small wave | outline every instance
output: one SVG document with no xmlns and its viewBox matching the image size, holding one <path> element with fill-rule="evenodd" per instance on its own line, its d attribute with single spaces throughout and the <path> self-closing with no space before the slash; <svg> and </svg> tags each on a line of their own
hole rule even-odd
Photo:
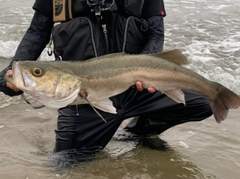
<svg viewBox="0 0 240 179">
<path fill-rule="evenodd" d="M 7 58 L 12 58 L 14 55 L 16 50 L 19 43 L 18 41 L 5 41 L 7 42 L 0 40 L 0 55 L 1 53 L 0 57 Z"/>
<path fill-rule="evenodd" d="M 4 108 L 10 105 L 15 104 L 19 104 L 21 101 L 21 96 L 10 97 L 1 92 L 0 93 L 0 108 Z"/>
</svg>

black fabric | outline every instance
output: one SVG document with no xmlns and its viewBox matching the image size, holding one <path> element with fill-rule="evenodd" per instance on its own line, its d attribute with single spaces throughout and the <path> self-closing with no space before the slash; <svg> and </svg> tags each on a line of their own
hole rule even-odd
<svg viewBox="0 0 240 179">
<path fill-rule="evenodd" d="M 144 3 L 142 15 L 143 18 L 147 18 L 151 16 L 158 16 L 158 15 L 162 16 L 166 16 L 166 14 L 163 0 L 145 0 Z M 38 11 L 52 18 L 53 14 L 52 13 L 52 0 L 36 0 L 33 6 L 33 9 Z M 86 1 L 87 0 L 74 0 L 73 3 L 73 13 L 74 17 L 78 17 L 84 15 L 89 15 L 90 9 L 87 4 Z M 124 2 L 121 0 L 116 0 L 117 5 L 118 4 L 122 4 Z M 135 0 L 134 0 L 132 1 L 137 1 Z M 128 1 L 127 4 L 129 3 Z M 131 2 L 130 5 L 132 4 Z"/>
<path fill-rule="evenodd" d="M 140 17 L 142 14 L 142 10 L 144 3 L 145 0 L 121 0 L 124 1 L 125 6 L 124 8 L 127 14 L 131 15 L 129 16 Z"/>
<path fill-rule="evenodd" d="M 118 14 L 115 20 L 115 33 L 113 34 L 117 34 L 114 37 L 114 48 L 115 46 L 114 52 L 124 52 L 133 54 L 137 54 L 140 53 L 147 41 L 147 36 L 148 26 L 146 22 L 146 21 L 138 19 L 138 18 L 131 16 L 127 18 L 123 16 L 119 15 Z"/>
<path fill-rule="evenodd" d="M 91 11 L 91 7 L 88 6 L 87 1 L 88 0 L 73 0 L 73 7 L 72 5 L 73 13 L 72 11 L 74 19 L 76 17 L 84 16 L 92 14 Z"/>
<path fill-rule="evenodd" d="M 166 13 L 163 0 L 116 0 L 116 4 L 118 5 L 118 9 L 121 14 L 126 17 L 133 16 L 137 17 L 148 18 L 152 16 L 160 16 L 165 17 L 166 15 Z"/>
<path fill-rule="evenodd" d="M 63 60 L 72 60 L 70 61 L 84 60 L 103 55 L 107 53 L 106 42 L 100 22 L 98 22 L 94 16 L 87 16 L 85 17 L 81 17 L 75 18 L 70 21 L 59 24 L 54 27 L 52 33 L 54 45 L 54 53 L 57 57 L 61 56 Z"/>
<path fill-rule="evenodd" d="M 121 14 L 122 15 L 126 17 L 132 16 L 136 17 L 140 17 L 142 15 L 142 11 L 144 3 L 145 0 L 116 0 L 116 3 L 118 7 L 118 10 Z"/>
<path fill-rule="evenodd" d="M 142 23 L 143 21 L 139 23 L 140 20 L 134 20 L 131 17 L 129 22 L 129 18 L 125 18 L 118 15 L 116 20 L 116 15 L 112 18 L 108 16 L 112 16 L 109 12 L 107 15 L 107 20 L 109 24 L 107 24 L 108 32 L 108 37 L 109 49 L 107 49 L 110 53 L 123 51 L 130 53 L 152 53 L 161 52 L 163 49 L 164 33 L 163 24 L 163 20 L 162 15 L 161 11 L 165 12 L 164 5 L 162 0 L 144 0 L 143 13 L 142 17 L 146 19 L 148 23 L 148 32 L 145 32 L 146 28 Z M 73 13 L 75 17 L 88 14 L 89 8 L 84 0 L 77 1 L 73 1 L 74 5 L 73 7 L 74 11 Z M 50 2 L 45 0 L 36 0 L 33 8 L 42 12 L 46 14 L 52 14 L 52 6 L 46 6 Z M 83 57 L 75 52 L 77 52 L 76 50 L 72 50 L 71 56 L 66 55 L 69 59 L 73 56 L 78 56 L 78 60 L 85 59 L 89 56 Z M 130 1 L 125 2 L 125 1 L 116 0 L 116 3 L 121 5 L 123 3 L 131 5 Z M 125 35 L 125 27 L 127 26 L 129 29 Z M 44 12 L 41 9 L 45 6 L 48 8 L 45 8 Z M 126 42 L 124 41 L 124 37 L 128 41 Z M 135 0 L 132 1 L 135 2 Z M 85 9 L 85 11 L 82 10 Z"/>
<path fill-rule="evenodd" d="M 103 112 L 100 112 L 101 114 L 108 122 L 106 123 L 97 115 L 89 105 L 81 105 L 77 106 L 68 106 L 59 110 L 59 114 L 57 127 L 56 132 L 56 142 L 55 151 L 57 152 L 63 150 L 74 149 L 72 148 L 79 149 L 88 149 L 96 147 L 104 148 L 111 138 L 121 123 L 122 120 L 118 120 L 116 115 Z"/>
<path fill-rule="evenodd" d="M 146 38 L 147 38 L 144 46 L 141 50 L 141 53 L 144 54 L 154 53 L 161 52 L 163 51 L 164 41 L 164 20 L 162 16 L 152 16 L 146 19 L 148 26 L 148 31 L 144 33 L 146 33 Z"/>
<path fill-rule="evenodd" d="M 143 8 L 142 17 L 144 18 L 148 18 L 152 16 L 160 16 L 165 17 L 166 15 L 166 13 L 163 0 L 145 0 Z"/>
<path fill-rule="evenodd" d="M 142 16 L 143 18 L 147 18 L 151 16 L 158 16 L 158 15 L 162 16 L 166 16 L 166 14 L 163 0 L 145 0 L 144 3 L 142 12 Z M 73 16 L 76 17 L 82 16 L 89 15 L 91 8 L 87 5 L 86 0 L 73 0 Z M 52 0 L 36 0 L 33 6 L 33 9 L 38 11 L 52 18 L 53 14 L 52 13 L 53 6 L 52 8 Z M 126 2 L 122 0 L 115 0 L 117 4 L 120 4 L 120 11 L 123 11 L 121 10 L 125 5 L 129 8 L 133 8 L 133 14 L 130 13 L 130 15 L 135 15 L 137 14 L 136 10 L 136 6 L 134 4 L 136 0 L 126 0 Z M 139 6 L 140 3 L 139 2 L 137 6 Z M 132 10 L 128 10 L 126 11 L 130 11 Z M 143 0 L 141 0 L 142 3 Z M 126 12 L 125 9 L 124 12 Z"/>
<path fill-rule="evenodd" d="M 52 1 L 54 0 L 35 0 L 35 4 L 34 2 L 33 8 L 34 10 L 42 13 L 46 16 L 47 16 L 52 19 L 53 19 L 53 5 Z"/>
<path fill-rule="evenodd" d="M 108 50 L 111 52 L 122 52 L 122 51 L 135 54 L 140 53 L 146 54 L 147 53 L 155 53 L 163 51 L 164 39 L 164 22 L 163 17 L 166 15 L 164 7 L 164 4 L 162 0 L 145 0 L 144 2 L 142 18 L 138 18 L 131 16 L 126 18 L 126 15 L 122 16 L 121 14 L 116 14 L 112 13 L 113 24 L 109 24 L 110 28 L 108 29 L 110 49 Z M 122 4 L 126 1 L 116 1 L 117 3 L 121 3 L 117 6 L 123 6 Z M 122 13 L 120 9 L 120 13 Z"/>
<path fill-rule="evenodd" d="M 0 92 L 2 92 L 7 95 L 12 97 L 15 96 L 21 95 L 23 92 L 21 91 L 16 92 L 5 86 L 0 86 Z"/>
<path fill-rule="evenodd" d="M 186 91 L 184 92 L 186 96 L 186 107 L 182 104 L 177 103 L 165 95 L 159 92 L 154 93 L 150 93 L 146 90 L 142 92 L 138 92 L 135 86 L 130 88 L 130 89 L 123 93 L 113 97 L 111 99 L 118 112 L 117 114 L 112 114 L 99 111 L 107 121 L 107 123 L 103 122 L 101 118 L 97 115 L 89 105 L 70 106 L 59 109 L 59 114 L 58 123 L 56 131 L 56 144 L 55 151 L 57 152 L 62 150 L 66 150 L 74 148 L 79 149 L 88 149 L 95 147 L 104 148 L 116 131 L 123 120 L 135 116 L 141 116 L 150 119 L 150 123 L 143 123 L 136 133 L 147 135 L 154 134 L 159 134 L 167 129 L 176 125 L 191 121 L 200 121 L 212 115 L 211 109 L 205 98 L 198 94 Z"/>
<path fill-rule="evenodd" d="M 142 53 L 142 54 L 162 52 L 164 43 L 164 21 L 162 16 L 151 16 L 145 20 L 134 17 L 133 16 L 127 17 L 122 16 L 118 14 L 114 14 L 113 18 L 115 23 L 109 25 L 115 27 L 109 30 L 109 34 L 111 38 L 109 38 L 110 47 L 109 52 L 124 52 L 134 54 Z M 114 29 L 114 31 L 111 30 Z"/>
</svg>

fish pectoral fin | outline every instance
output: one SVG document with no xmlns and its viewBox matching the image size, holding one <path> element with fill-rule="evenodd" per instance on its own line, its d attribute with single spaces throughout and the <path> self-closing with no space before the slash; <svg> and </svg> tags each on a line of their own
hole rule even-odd
<svg viewBox="0 0 240 179">
<path fill-rule="evenodd" d="M 107 122 L 104 118 L 95 108 L 94 104 L 93 104 L 88 100 L 87 96 L 82 96 L 89 104 L 92 108 L 103 121 L 107 123 Z"/>
<path fill-rule="evenodd" d="M 175 90 L 162 91 L 162 93 L 166 94 L 166 95 L 178 103 L 184 103 L 182 104 L 186 105 L 185 100 L 185 95 L 182 91 L 181 89 L 173 89 Z"/>
<path fill-rule="evenodd" d="M 97 101 L 92 102 L 92 105 L 97 108 L 105 112 L 111 113 L 113 114 L 117 114 L 116 108 L 114 107 L 112 101 L 108 98 L 103 100 Z"/>
</svg>

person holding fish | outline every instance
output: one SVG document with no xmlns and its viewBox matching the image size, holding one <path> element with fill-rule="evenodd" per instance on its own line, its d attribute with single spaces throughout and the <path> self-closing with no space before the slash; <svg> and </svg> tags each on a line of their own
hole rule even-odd
<svg viewBox="0 0 240 179">
<path fill-rule="evenodd" d="M 84 61 L 96 57 L 100 57 L 106 54 L 111 54 L 119 52 L 124 52 L 130 54 L 149 54 L 163 52 L 164 36 L 164 20 L 165 12 L 163 0 L 51 0 L 36 0 L 33 6 L 35 12 L 31 24 L 19 45 L 15 55 L 12 61 L 7 68 L 2 71 L 0 77 L 0 90 L 10 96 L 18 95 L 23 92 L 17 88 L 12 84 L 4 80 L 5 74 L 11 75 L 13 62 L 27 60 L 36 61 L 48 43 L 50 43 L 49 50 L 53 41 L 54 46 L 53 50 L 56 60 L 68 61 Z M 204 97 L 196 93 L 184 91 L 185 99 L 185 105 L 176 102 L 163 93 L 158 92 L 152 87 L 144 88 L 140 80 L 124 92 L 110 98 L 113 105 L 118 114 L 114 114 L 95 109 L 91 104 L 72 105 L 68 105 L 59 109 L 58 121 L 56 131 L 56 143 L 54 152 L 59 152 L 64 150 L 77 149 L 93 150 L 98 149 L 102 150 L 110 140 L 124 119 L 134 116 L 134 119 L 123 129 L 137 136 L 146 137 L 156 134 L 160 134 L 166 130 L 176 125 L 191 121 L 200 121 L 207 118 L 213 114 L 210 105 Z M 41 75 L 41 70 L 35 70 L 35 75 Z M 101 115 L 106 122 L 101 121 Z M 34 94 L 34 90 L 30 93 Z M 86 94 L 78 94 L 83 96 Z M 64 65 L 62 69 L 64 72 Z"/>
</svg>

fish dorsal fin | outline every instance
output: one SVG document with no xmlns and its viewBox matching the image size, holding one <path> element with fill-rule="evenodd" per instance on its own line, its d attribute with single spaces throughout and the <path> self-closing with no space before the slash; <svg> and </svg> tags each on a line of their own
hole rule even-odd
<svg viewBox="0 0 240 179">
<path fill-rule="evenodd" d="M 179 65 L 184 65 L 188 64 L 188 60 L 182 53 L 179 49 L 173 49 L 175 50 L 166 51 L 161 53 L 151 54 L 151 55 L 155 57 L 164 59 L 172 62 Z"/>
</svg>

